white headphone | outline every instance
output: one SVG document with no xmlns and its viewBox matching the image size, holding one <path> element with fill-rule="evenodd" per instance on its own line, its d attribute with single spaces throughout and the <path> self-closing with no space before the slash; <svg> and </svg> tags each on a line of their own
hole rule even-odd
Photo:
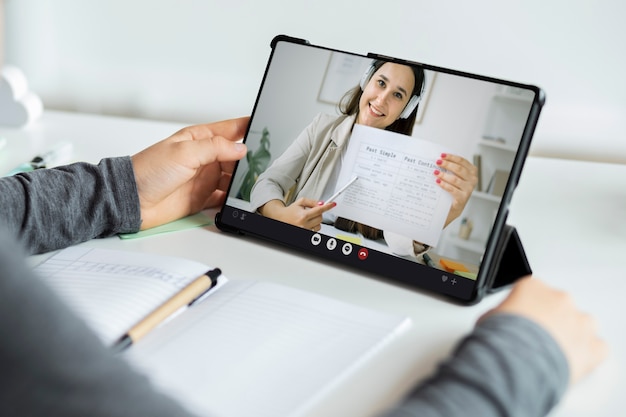
<svg viewBox="0 0 626 417">
<path fill-rule="evenodd" d="M 425 73 L 424 75 L 424 80 L 421 87 L 419 95 L 413 95 L 410 99 L 401 113 L 399 118 L 403 119 L 407 119 L 410 115 L 415 109 L 420 102 L 423 94 L 426 82 Z M 373 75 L 376 70 L 376 61 L 373 61 L 361 78 L 359 85 L 362 91 L 363 91 Z"/>
</svg>

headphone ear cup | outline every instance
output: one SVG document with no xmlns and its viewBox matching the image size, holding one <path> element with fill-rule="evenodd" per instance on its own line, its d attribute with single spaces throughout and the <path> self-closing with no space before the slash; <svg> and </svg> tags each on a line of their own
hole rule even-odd
<svg viewBox="0 0 626 417">
<path fill-rule="evenodd" d="M 373 74 L 375 70 L 375 67 L 373 63 L 372 65 L 370 65 L 361 78 L 359 85 L 360 85 L 361 90 L 364 90 L 366 86 Z"/>
<path fill-rule="evenodd" d="M 413 95 L 405 107 L 401 114 L 399 118 L 403 119 L 407 119 L 410 115 L 415 109 L 420 102 L 422 97 L 423 97 L 426 84 L 426 75 L 425 73 L 423 78 L 419 96 L 417 95 Z"/>
<path fill-rule="evenodd" d="M 421 96 L 413 95 L 403 110 L 399 117 L 399 118 L 403 119 L 407 119 L 415 109 L 419 103 L 420 101 Z"/>
</svg>

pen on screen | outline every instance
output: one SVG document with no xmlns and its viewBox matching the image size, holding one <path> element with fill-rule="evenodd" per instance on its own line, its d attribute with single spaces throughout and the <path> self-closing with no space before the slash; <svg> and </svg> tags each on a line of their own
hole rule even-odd
<svg viewBox="0 0 626 417">
<path fill-rule="evenodd" d="M 338 198 L 340 194 L 347 190 L 347 188 L 353 184 L 358 178 L 358 176 L 354 176 L 351 180 L 334 194 L 324 203 L 327 204 L 332 202 L 337 198 Z"/>
<path fill-rule="evenodd" d="M 436 266 L 432 259 L 427 253 L 423 254 L 423 259 L 426 264 L 427 265 L 431 267 L 436 268 Z"/>
<path fill-rule="evenodd" d="M 23 163 L 19 165 L 6 174 L 4 176 L 11 176 L 18 173 L 25 172 L 30 172 L 37 169 L 46 168 L 66 162 L 70 159 L 73 147 L 71 143 L 67 142 L 61 142 L 48 151 L 40 155 L 35 156 L 32 160 Z"/>
<path fill-rule="evenodd" d="M 220 268 L 214 268 L 192 281 L 173 297 L 169 299 L 134 326 L 123 336 L 115 343 L 113 347 L 116 352 L 122 351 L 145 336 L 151 330 L 178 310 L 193 303 L 205 294 L 216 285 L 218 277 L 222 274 Z"/>
</svg>

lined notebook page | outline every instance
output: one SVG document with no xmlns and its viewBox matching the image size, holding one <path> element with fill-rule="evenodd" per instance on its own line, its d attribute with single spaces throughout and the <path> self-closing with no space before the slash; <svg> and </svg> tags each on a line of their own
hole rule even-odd
<svg viewBox="0 0 626 417">
<path fill-rule="evenodd" d="M 84 319 L 106 344 L 112 344 L 135 324 L 157 307 L 184 287 L 187 283 L 206 272 L 210 268 L 200 263 L 178 258 L 132 252 L 76 247 L 72 247 L 61 251 L 38 266 L 36 270 L 40 277 L 52 287 L 69 305 L 78 315 Z"/>
<path fill-rule="evenodd" d="M 163 326 L 127 351 L 126 356 L 132 363 L 149 375 L 155 384 L 174 396 L 199 415 L 209 415 L 219 417 L 280 417 L 296 416 L 305 411 L 338 381 L 365 360 L 394 335 L 409 325 L 409 319 L 381 313 L 292 288 L 267 282 L 241 281 L 230 280 L 220 291 Z"/>
</svg>

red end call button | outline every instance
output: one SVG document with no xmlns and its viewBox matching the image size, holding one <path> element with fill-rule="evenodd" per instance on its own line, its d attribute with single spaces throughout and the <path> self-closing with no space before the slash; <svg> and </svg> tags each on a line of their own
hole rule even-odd
<svg viewBox="0 0 626 417">
<path fill-rule="evenodd" d="M 369 254 L 367 249 L 365 248 L 360 248 L 357 255 L 360 260 L 364 260 L 367 259 L 368 255 Z"/>
</svg>

